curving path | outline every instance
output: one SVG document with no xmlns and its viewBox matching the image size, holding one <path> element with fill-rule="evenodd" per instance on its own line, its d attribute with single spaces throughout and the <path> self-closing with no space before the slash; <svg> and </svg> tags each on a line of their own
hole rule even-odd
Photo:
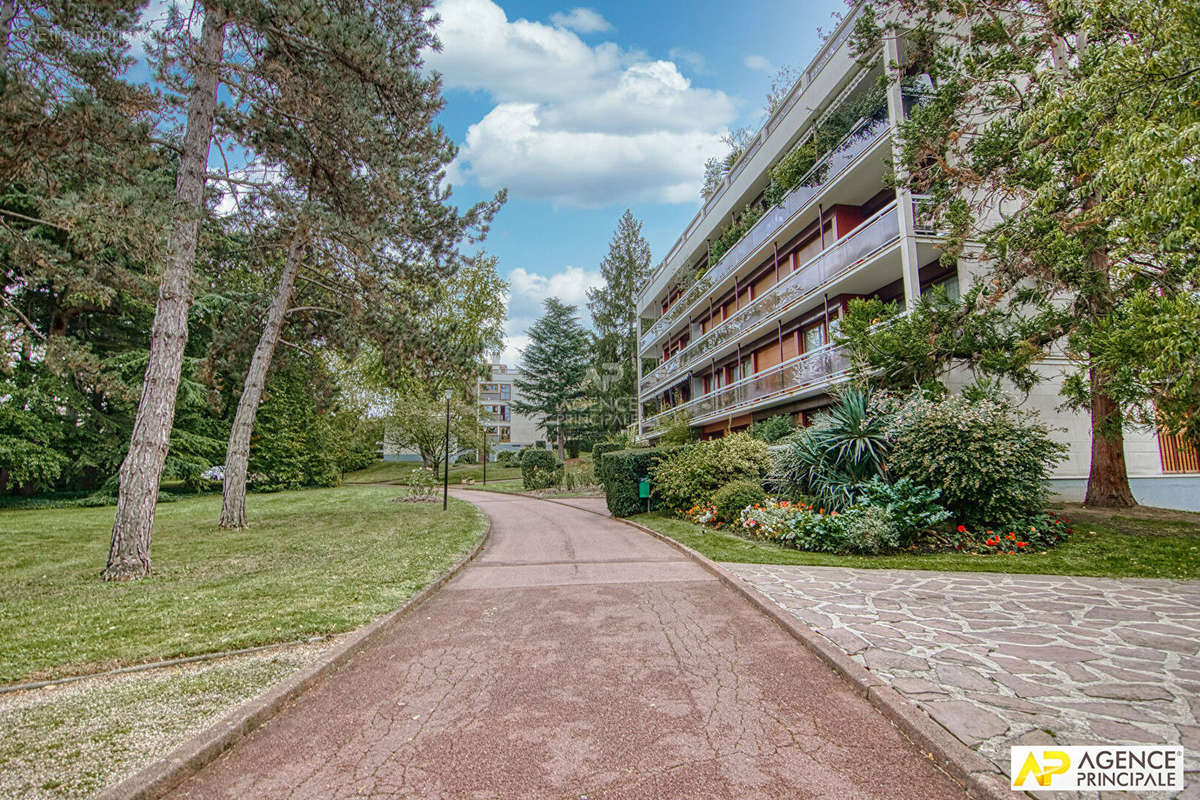
<svg viewBox="0 0 1200 800">
<path fill-rule="evenodd" d="M 744 599 L 677 551 L 627 526 L 591 513 L 585 500 L 575 507 L 504 494 L 459 492 L 490 515 L 495 526 L 488 547 L 466 570 L 368 650 L 177 789 L 179 798 L 500 798 L 906 798 L 962 798 L 963 790 L 917 751 L 889 722 L 822 663 Z"/>
</svg>

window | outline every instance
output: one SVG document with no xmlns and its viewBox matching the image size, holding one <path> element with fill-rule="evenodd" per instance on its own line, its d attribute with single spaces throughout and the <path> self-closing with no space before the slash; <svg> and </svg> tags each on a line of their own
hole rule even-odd
<svg viewBox="0 0 1200 800">
<path fill-rule="evenodd" d="M 947 295 L 950 300 L 958 300 L 960 296 L 959 284 L 957 275 L 953 275 L 929 285 L 921 294 L 925 294 L 935 287 L 941 286 L 945 288 Z"/>
<path fill-rule="evenodd" d="M 809 352 L 823 346 L 826 342 L 824 321 L 805 327 L 803 330 L 802 337 L 804 345 L 804 351 Z"/>
<path fill-rule="evenodd" d="M 500 386 L 499 399 L 502 400 L 511 400 L 511 384 L 501 384 Z"/>
<path fill-rule="evenodd" d="M 503 426 L 499 428 L 498 441 L 501 443 L 511 443 L 510 427 Z"/>
</svg>

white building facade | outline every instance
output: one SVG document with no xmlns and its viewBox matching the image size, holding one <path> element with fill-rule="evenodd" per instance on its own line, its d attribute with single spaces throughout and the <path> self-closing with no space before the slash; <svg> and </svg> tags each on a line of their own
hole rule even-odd
<svg viewBox="0 0 1200 800">
<path fill-rule="evenodd" d="M 888 188 L 885 177 L 894 158 L 895 130 L 919 96 L 907 94 L 891 67 L 902 62 L 901 43 L 889 37 L 877 58 L 864 65 L 852 55 L 849 39 L 858 14 L 847 15 L 653 273 L 637 300 L 642 324 L 638 353 L 658 366 L 639 372 L 638 430 L 651 441 L 666 422 L 683 413 L 706 439 L 748 428 L 754 421 L 785 412 L 802 424 L 830 402 L 830 390 L 849 377 L 849 358 L 831 342 L 850 300 L 874 296 L 911 307 L 922 292 L 940 283 L 953 295 L 971 284 L 970 265 L 941 266 L 938 233 L 923 225 L 915 210 L 919 203 L 906 188 Z M 1125 456 L 1135 497 L 1144 504 L 1200 510 L 1200 465 L 1195 448 L 1151 431 L 1126 430 Z M 887 71 L 886 92 L 793 190 L 769 208 L 738 242 L 709 264 L 710 244 L 748 206 L 764 208 L 772 168 L 835 112 L 870 97 Z M 1068 364 L 1050 358 L 1041 364 L 1048 377 L 1024 401 L 1059 432 L 1069 456 L 1056 470 L 1054 487 L 1065 500 L 1081 500 L 1090 465 L 1090 421 L 1088 415 L 1060 410 L 1059 377 Z"/>
<path fill-rule="evenodd" d="M 512 406 L 519 400 L 519 389 L 515 383 L 522 373 L 519 369 L 512 369 L 501 363 L 492 363 L 489 368 L 489 376 L 479 382 L 477 396 L 480 412 L 481 423 L 485 428 L 494 459 L 498 452 L 519 450 L 545 440 L 545 435 L 539 428 L 540 417 L 517 413 Z"/>
</svg>

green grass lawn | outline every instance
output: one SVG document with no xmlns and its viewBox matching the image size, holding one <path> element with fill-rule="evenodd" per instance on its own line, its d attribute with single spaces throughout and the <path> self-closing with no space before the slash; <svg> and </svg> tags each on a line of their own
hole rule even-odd
<svg viewBox="0 0 1200 800">
<path fill-rule="evenodd" d="M 404 492 L 400 487 L 346 486 L 336 488 L 249 496 L 250 530 L 222 531 L 216 528 L 220 496 L 191 497 L 159 506 L 152 550 L 154 576 L 138 582 L 115 584 L 97 578 L 106 556 L 114 510 L 110 507 L 0 512 L 0 683 L 88 673 L 127 664 L 288 641 L 353 629 L 397 607 L 476 543 L 486 527 L 485 518 L 470 505 L 453 499 L 448 513 L 438 504 L 390 503 Z"/>
<path fill-rule="evenodd" d="M 697 525 L 659 513 L 638 515 L 633 519 L 688 546 L 715 561 L 770 564 L 1048 574 L 1063 574 L 1101 577 L 1200 578 L 1200 525 L 1184 523 L 1163 523 L 1113 515 L 1103 522 L 1094 511 L 1090 519 L 1073 524 L 1075 534 L 1065 543 L 1046 553 L 1015 556 L 948 553 L 860 556 L 813 553 L 784 548 Z"/>
<path fill-rule="evenodd" d="M 395 482 L 406 483 L 412 470 L 418 465 L 414 462 L 391 462 L 379 461 L 364 469 L 346 474 L 343 479 L 344 483 L 353 484 Z M 483 465 L 460 464 L 450 466 L 449 481 L 451 485 L 460 484 L 465 478 L 478 483 L 483 477 Z M 493 463 L 487 466 L 487 476 L 489 484 L 493 480 L 502 480 L 520 477 L 520 467 L 503 467 Z M 437 483 L 441 482 L 440 472 Z"/>
</svg>

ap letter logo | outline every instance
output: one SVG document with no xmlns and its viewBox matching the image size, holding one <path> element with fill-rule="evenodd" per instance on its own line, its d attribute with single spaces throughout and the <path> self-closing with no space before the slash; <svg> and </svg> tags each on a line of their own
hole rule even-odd
<svg viewBox="0 0 1200 800">
<path fill-rule="evenodd" d="M 1013 782 L 1014 786 L 1019 788 L 1024 787 L 1026 781 L 1032 776 L 1039 787 L 1047 788 L 1051 787 L 1053 776 L 1065 773 L 1070 767 L 1072 761 L 1066 752 L 1055 750 L 1044 750 L 1041 754 L 1041 762 L 1037 758 L 1034 752 L 1029 752 Z"/>
</svg>

